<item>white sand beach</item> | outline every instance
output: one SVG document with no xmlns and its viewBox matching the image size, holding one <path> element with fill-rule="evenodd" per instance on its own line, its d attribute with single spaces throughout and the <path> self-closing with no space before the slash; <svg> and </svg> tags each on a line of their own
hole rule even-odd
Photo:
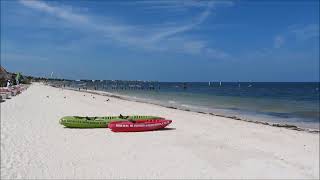
<svg viewBox="0 0 320 180">
<path fill-rule="evenodd" d="M 1 103 L 1 179 L 13 179 L 17 178 L 28 179 L 62 179 L 67 178 L 71 179 L 124 178 L 155 178 L 160 179 L 175 178 L 272 178 L 319 179 L 319 134 L 293 130 L 240 121 L 193 112 L 188 112 L 144 103 L 134 102 L 76 91 L 59 89 L 35 83 L 20 95 Z M 75 129 L 65 128 L 59 124 L 59 118 L 69 115 L 88 116 L 96 116 L 119 115 L 119 114 L 128 115 L 136 114 L 161 116 L 174 121 L 167 130 L 133 133 L 115 133 L 106 128 L 94 129 Z M 111 100 L 106 102 L 106 98 Z"/>
</svg>

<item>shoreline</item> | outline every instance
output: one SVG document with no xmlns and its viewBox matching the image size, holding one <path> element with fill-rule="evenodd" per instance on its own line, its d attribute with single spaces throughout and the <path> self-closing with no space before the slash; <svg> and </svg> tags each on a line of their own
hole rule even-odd
<svg viewBox="0 0 320 180">
<path fill-rule="evenodd" d="M 80 91 L 74 88 L 62 88 L 63 89 L 70 90 L 78 92 L 83 92 L 91 94 L 99 95 L 104 96 L 115 98 L 127 101 L 143 103 L 148 104 L 150 104 L 166 108 L 195 113 L 204 114 L 212 116 L 221 117 L 230 119 L 240 121 L 251 123 L 264 125 L 273 127 L 282 128 L 298 131 L 302 131 L 310 133 L 318 134 L 320 133 L 320 129 L 303 128 L 295 125 L 284 123 L 275 123 L 260 121 L 251 120 L 234 116 L 223 115 L 209 112 L 197 111 L 193 111 L 189 109 L 175 107 L 171 106 L 167 106 L 155 103 L 142 101 L 143 100 L 137 100 L 131 99 L 121 95 L 115 94 L 109 92 L 98 90 L 81 90 L 80 88 Z M 46 85 L 55 88 L 59 88 L 61 87 L 55 87 L 50 85 Z"/>
</svg>

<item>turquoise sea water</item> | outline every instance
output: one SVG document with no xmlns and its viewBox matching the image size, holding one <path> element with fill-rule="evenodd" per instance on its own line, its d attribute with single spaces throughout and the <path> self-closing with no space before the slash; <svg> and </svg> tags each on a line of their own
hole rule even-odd
<svg viewBox="0 0 320 180">
<path fill-rule="evenodd" d="M 320 116 L 319 107 L 319 83 L 281 83 L 243 82 L 237 83 L 233 82 L 227 83 L 212 82 L 210 83 L 198 82 L 188 83 L 178 82 L 174 83 L 156 82 L 134 82 L 112 81 L 89 81 L 83 82 L 73 82 L 71 86 L 78 87 L 85 87 L 92 89 L 102 90 L 124 96 L 129 99 L 147 102 L 194 111 L 210 112 L 223 115 L 236 116 L 256 121 L 264 121 L 276 123 L 283 123 L 296 125 L 305 128 L 319 129 L 319 120 Z"/>
</svg>

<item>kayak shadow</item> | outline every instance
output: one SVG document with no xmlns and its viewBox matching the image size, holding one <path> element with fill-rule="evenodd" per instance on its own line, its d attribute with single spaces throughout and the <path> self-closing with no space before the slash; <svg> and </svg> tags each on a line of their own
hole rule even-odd
<svg viewBox="0 0 320 180">
<path fill-rule="evenodd" d="M 154 133 L 159 132 L 160 133 L 162 131 L 167 131 L 176 130 L 176 128 L 161 128 L 163 129 L 151 130 L 145 131 L 131 132 L 127 132 L 130 133 Z"/>
<path fill-rule="evenodd" d="M 161 128 L 163 129 L 154 130 L 157 131 L 165 131 L 176 130 L 176 128 Z"/>
<path fill-rule="evenodd" d="M 176 130 L 176 128 L 164 128 L 155 130 L 139 131 L 133 131 L 129 132 L 131 131 L 127 132 L 114 132 L 117 133 L 129 133 L 127 134 L 136 133 L 154 133 L 164 131 Z"/>
<path fill-rule="evenodd" d="M 94 129 L 92 130 L 101 129 L 108 129 L 106 128 L 85 128 L 71 127 L 62 127 L 65 129 Z"/>
<path fill-rule="evenodd" d="M 153 132 L 158 131 L 165 131 L 176 130 L 176 128 L 164 128 L 155 130 L 147 131 L 139 131 L 142 132 L 150 132 L 155 131 Z M 105 129 L 103 128 L 84 128 L 70 127 L 62 127 L 65 129 L 86 129 L 86 130 L 90 129 L 94 130 L 99 129 Z M 109 128 L 104 128 L 107 129 Z"/>
</svg>

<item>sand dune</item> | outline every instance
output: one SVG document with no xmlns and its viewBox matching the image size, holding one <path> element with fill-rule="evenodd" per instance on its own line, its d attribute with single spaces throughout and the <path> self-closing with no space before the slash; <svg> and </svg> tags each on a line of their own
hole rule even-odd
<svg viewBox="0 0 320 180">
<path fill-rule="evenodd" d="M 63 90 L 34 83 L 30 88 L 19 95 L 1 104 L 1 179 L 25 178 L 37 178 L 41 179 L 56 178 L 113 178 L 238 178 L 319 178 L 319 134 L 298 131 L 233 120 L 225 118 L 167 108 L 148 104 L 127 101 L 119 99 L 68 90 Z M 138 114 L 162 116 L 173 121 L 168 130 L 134 133 L 113 133 L 108 128 L 96 129 L 71 129 L 65 128 L 58 123 L 60 117 L 68 115 L 98 116 L 109 115 L 120 115 Z M 111 100 L 106 102 L 106 98 Z"/>
</svg>

